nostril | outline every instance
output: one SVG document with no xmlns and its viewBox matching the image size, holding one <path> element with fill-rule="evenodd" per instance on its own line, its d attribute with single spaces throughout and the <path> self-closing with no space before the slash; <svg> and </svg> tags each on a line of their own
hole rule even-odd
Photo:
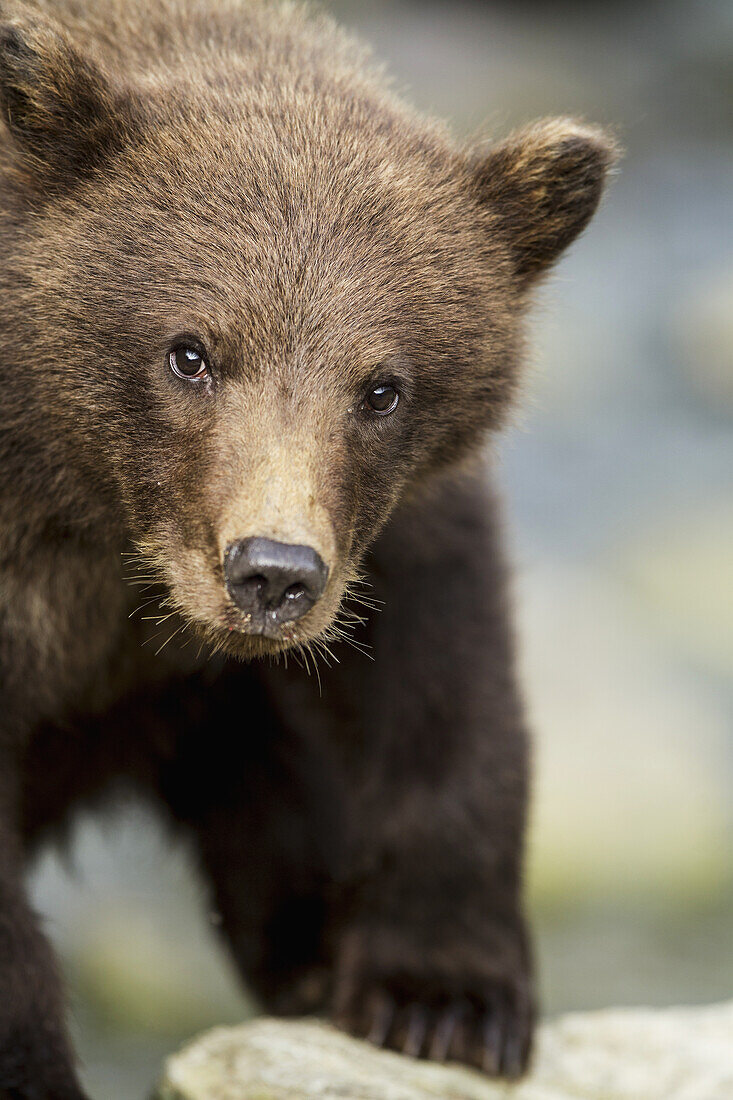
<svg viewBox="0 0 733 1100">
<path fill-rule="evenodd" d="M 284 591 L 284 600 L 294 601 L 308 595 L 305 585 L 302 583 L 296 583 L 291 585 Z"/>
</svg>

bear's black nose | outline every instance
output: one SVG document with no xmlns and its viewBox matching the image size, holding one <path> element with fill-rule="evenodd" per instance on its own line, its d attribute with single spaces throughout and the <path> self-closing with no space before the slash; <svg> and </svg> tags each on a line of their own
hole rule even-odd
<svg viewBox="0 0 733 1100">
<path fill-rule="evenodd" d="M 302 617 L 319 599 L 325 587 L 329 570 L 318 553 L 309 546 L 283 543 L 265 538 L 251 537 L 232 543 L 227 550 L 224 562 L 225 581 L 232 598 L 239 608 L 251 615 L 250 630 L 266 633 L 269 626 L 282 624 Z"/>
</svg>

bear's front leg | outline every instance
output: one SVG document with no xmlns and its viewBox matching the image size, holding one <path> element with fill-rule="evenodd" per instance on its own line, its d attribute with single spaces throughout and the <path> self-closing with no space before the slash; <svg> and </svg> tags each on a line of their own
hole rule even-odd
<svg viewBox="0 0 733 1100">
<path fill-rule="evenodd" d="M 209 888 L 215 918 L 242 978 L 266 1011 L 280 1015 L 302 1015 L 323 1010 L 330 988 L 331 969 L 323 934 L 329 876 L 328 848 L 340 831 L 334 819 L 335 805 L 329 774 L 314 746 L 279 721 L 250 668 L 234 664 L 213 682 L 197 686 L 193 679 L 186 684 L 187 702 L 179 706 L 183 688 L 176 684 L 178 726 L 177 753 L 162 761 L 155 783 L 175 821 L 190 834 Z M 181 710 L 196 717 L 188 722 Z"/>
<path fill-rule="evenodd" d="M 529 1059 L 534 1011 L 530 956 L 520 897 L 528 769 L 526 735 L 514 681 L 511 636 L 507 621 L 503 567 L 495 536 L 495 503 L 478 482 L 462 481 L 397 516 L 375 548 L 372 571 L 376 595 L 385 602 L 383 611 L 372 619 L 373 662 L 352 662 L 342 698 L 356 703 L 350 729 L 340 731 L 348 788 L 343 794 L 352 874 L 331 917 L 336 964 L 334 1013 L 338 1022 L 352 1033 L 420 1057 L 464 1062 L 510 1078 L 523 1073 Z"/>
</svg>

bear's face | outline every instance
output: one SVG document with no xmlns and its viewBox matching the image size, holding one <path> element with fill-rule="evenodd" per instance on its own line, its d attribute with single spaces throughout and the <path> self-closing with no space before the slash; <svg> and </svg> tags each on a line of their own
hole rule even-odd
<svg viewBox="0 0 733 1100">
<path fill-rule="evenodd" d="M 238 102 L 232 89 L 122 93 L 79 57 L 69 66 L 70 46 L 58 32 L 12 28 L 0 43 L 0 75 L 17 147 L 16 184 L 35 206 L 34 223 L 14 260 L 27 286 L 26 307 L 37 314 L 34 360 L 54 395 L 83 467 L 114 490 L 124 529 L 156 574 L 165 578 L 174 606 L 212 642 L 249 657 L 336 635 L 345 592 L 358 577 L 361 558 L 402 495 L 470 452 L 501 419 L 514 386 L 522 312 L 528 287 L 583 226 L 596 206 L 611 150 L 597 133 L 566 123 L 543 124 L 478 158 L 452 148 L 442 132 L 377 102 L 355 113 L 349 101 L 321 90 Z M 80 110 L 86 119 L 75 148 L 72 124 Z M 53 64 L 65 56 L 64 87 Z"/>
<path fill-rule="evenodd" d="M 505 247 L 495 242 L 491 278 L 487 279 L 470 198 L 444 167 L 443 175 L 386 148 L 363 156 L 357 173 L 338 160 L 338 148 L 289 156 L 281 144 L 246 145 L 244 131 L 220 133 L 218 147 L 191 123 L 185 143 L 158 118 L 151 136 L 120 155 L 112 171 L 66 197 L 63 217 L 47 227 L 43 242 L 52 261 L 44 277 L 44 311 L 54 314 L 53 331 L 74 348 L 74 364 L 65 363 L 68 402 L 75 407 L 80 443 L 104 462 L 122 498 L 130 534 L 153 569 L 163 574 L 178 608 L 215 640 L 245 653 L 269 651 L 332 631 L 346 588 L 357 576 L 361 557 L 403 493 L 429 472 L 467 453 L 488 423 L 499 420 L 512 379 L 517 308 Z M 247 538 L 313 548 L 328 571 L 324 590 L 307 614 L 282 623 L 238 606 L 226 575 L 227 555 Z M 206 164 L 189 153 L 206 142 L 212 154 Z"/>
</svg>

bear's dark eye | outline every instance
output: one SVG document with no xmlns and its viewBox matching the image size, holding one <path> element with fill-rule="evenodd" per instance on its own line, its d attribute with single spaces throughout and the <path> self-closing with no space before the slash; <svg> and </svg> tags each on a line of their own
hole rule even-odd
<svg viewBox="0 0 733 1100">
<path fill-rule="evenodd" d="M 181 345 L 169 351 L 169 365 L 174 374 L 183 379 L 190 381 L 198 381 L 209 377 L 209 369 L 205 358 L 198 350 L 190 346 Z"/>
<path fill-rule="evenodd" d="M 392 384 L 383 383 L 372 387 L 368 393 L 366 399 L 366 406 L 373 412 L 379 415 L 384 416 L 391 414 L 397 406 L 399 399 L 399 394 Z"/>
</svg>

